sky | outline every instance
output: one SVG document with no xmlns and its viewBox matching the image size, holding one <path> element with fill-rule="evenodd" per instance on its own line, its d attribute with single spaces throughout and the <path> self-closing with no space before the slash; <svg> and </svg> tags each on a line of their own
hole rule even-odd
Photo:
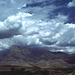
<svg viewBox="0 0 75 75">
<path fill-rule="evenodd" d="M 34 47 L 41 48 L 45 48 L 51 51 L 56 52 L 58 51 L 70 53 L 75 53 L 75 0 L 0 0 L 0 51 L 7 49 L 9 49 L 12 45 L 25 46 L 31 47 L 36 48 Z"/>
</svg>

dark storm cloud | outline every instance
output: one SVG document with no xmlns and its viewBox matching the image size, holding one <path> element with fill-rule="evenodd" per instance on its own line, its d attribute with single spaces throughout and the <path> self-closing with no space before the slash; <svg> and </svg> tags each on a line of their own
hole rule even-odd
<svg viewBox="0 0 75 75">
<path fill-rule="evenodd" d="M 25 7 L 23 6 L 22 8 L 34 7 L 41 7 L 48 6 L 52 4 L 50 1 L 41 1 L 43 2 L 39 2 L 28 4 L 27 3 Z"/>
<path fill-rule="evenodd" d="M 64 47 L 68 47 L 75 46 L 75 42 L 69 42 L 71 43 L 65 42 L 64 43 L 60 43 L 57 45 Z"/>
<path fill-rule="evenodd" d="M 56 43 L 56 41 L 52 42 L 53 41 L 43 41 L 41 42 L 45 45 L 52 45 Z"/>
<path fill-rule="evenodd" d="M 57 6 L 61 6 L 66 5 L 71 1 L 73 0 L 56 0 L 52 3 L 55 4 Z"/>
<path fill-rule="evenodd" d="M 9 16 L 4 22 L 0 22 L 0 39 L 9 38 L 15 35 L 19 35 L 21 33 L 19 31 L 21 27 L 21 25 L 17 20 L 19 19 L 14 17 L 16 16 Z M 15 22 L 16 19 L 17 22 Z"/>
<path fill-rule="evenodd" d="M 45 45 L 52 45 L 56 43 L 57 41 L 51 39 L 51 40 L 48 38 L 44 38 L 39 40 Z"/>
<path fill-rule="evenodd" d="M 12 29 L 14 30 L 10 29 L 12 30 L 0 31 L 0 39 L 9 38 L 14 36 L 15 35 L 19 35 L 21 33 L 17 30 L 19 29 Z"/>
</svg>

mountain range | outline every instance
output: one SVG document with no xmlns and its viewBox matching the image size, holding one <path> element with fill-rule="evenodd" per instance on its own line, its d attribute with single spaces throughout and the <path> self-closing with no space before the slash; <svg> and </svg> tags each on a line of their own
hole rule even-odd
<svg viewBox="0 0 75 75">
<path fill-rule="evenodd" d="M 2 56 L 0 58 L 0 65 L 14 65 L 28 67 L 34 67 L 34 66 L 42 68 L 66 68 L 70 67 L 75 66 L 75 54 L 69 54 L 61 52 L 52 52 L 48 50 L 44 49 L 33 48 L 33 49 L 25 47 L 20 46 L 16 46 L 14 45 L 10 48 L 9 52 L 8 52 Z"/>
</svg>

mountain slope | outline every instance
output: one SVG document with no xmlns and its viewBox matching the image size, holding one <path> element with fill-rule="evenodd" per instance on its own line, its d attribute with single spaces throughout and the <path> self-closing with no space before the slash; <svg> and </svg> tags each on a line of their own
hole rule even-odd
<svg viewBox="0 0 75 75">
<path fill-rule="evenodd" d="M 50 68 L 61 67 L 67 67 L 71 65 L 67 62 L 69 62 L 70 55 L 65 53 L 59 52 L 53 52 L 43 49 L 36 49 L 38 48 L 32 49 L 28 49 L 27 47 L 13 46 L 10 48 L 10 52 L 9 53 L 5 55 L 0 58 L 0 65 L 20 65 L 25 66 L 29 65 L 27 66 L 32 67 L 34 64 L 34 66 L 43 67 L 49 68 L 50 66 Z"/>
</svg>

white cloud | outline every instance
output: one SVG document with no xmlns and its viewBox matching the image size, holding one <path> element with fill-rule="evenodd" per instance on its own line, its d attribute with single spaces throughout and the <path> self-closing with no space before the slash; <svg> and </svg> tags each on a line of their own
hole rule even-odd
<svg viewBox="0 0 75 75">
<path fill-rule="evenodd" d="M 41 8 L 37 8 L 38 10 L 34 12 L 37 12 L 39 10 L 38 14 L 39 13 L 39 17 L 37 13 L 36 17 L 37 15 L 36 19 L 34 18 L 33 18 L 35 14 L 26 13 L 20 12 L 15 15 L 9 16 L 5 21 L 1 22 L 0 23 L 0 36 L 1 34 L 0 39 L 2 40 L 0 44 L 1 44 L 1 47 L 0 48 L 3 49 L 10 47 L 12 45 L 24 45 L 22 46 L 28 45 L 26 46 L 33 45 L 35 48 L 35 44 L 36 46 L 40 46 L 44 47 L 44 46 L 48 48 L 51 46 L 55 47 L 57 46 L 61 46 L 59 45 L 63 42 L 61 41 L 65 42 L 63 43 L 64 45 L 66 40 L 67 44 L 70 40 L 74 39 L 74 35 L 73 35 L 75 32 L 75 26 L 74 26 L 75 24 L 68 24 L 70 23 L 65 24 L 68 19 L 68 16 L 62 15 L 63 14 L 58 14 L 55 18 L 46 20 L 46 18 L 47 16 L 46 13 L 47 13 L 49 12 L 45 10 L 47 9 L 44 7 L 43 9 Z M 59 50 L 61 51 L 66 51 L 64 50 L 63 50 L 62 46 Z M 54 10 L 54 8 L 57 8 L 55 7 L 54 6 L 52 10 L 52 5 L 51 7 L 51 11 Z M 42 16 L 43 16 L 41 20 L 40 17 Z M 70 52 L 73 51 L 72 48 Z M 42 10 L 43 10 L 41 13 L 40 11 Z M 68 45 L 71 45 L 72 41 L 71 43 Z M 46 16 L 46 17 L 45 17 L 44 15 L 45 15 L 46 15 Z M 43 13 L 44 11 L 44 13 L 46 14 L 44 14 Z M 35 9 L 34 7 L 33 9 Z"/>
<path fill-rule="evenodd" d="M 0 50 L 4 50 L 9 48 L 9 45 L 2 42 L 0 42 Z"/>
<path fill-rule="evenodd" d="M 70 28 L 75 28 L 75 24 L 70 23 L 72 24 L 68 23 L 66 25 Z"/>
<path fill-rule="evenodd" d="M 56 15 L 58 16 L 54 19 L 50 19 L 52 20 L 46 21 L 33 19 L 32 20 L 33 16 L 32 14 L 19 12 L 18 14 L 11 16 L 8 17 L 4 22 L 0 22 L 0 26 L 1 30 L 0 31 L 1 31 L 0 35 L 1 33 L 2 37 L 0 37 L 3 41 L 6 37 L 9 41 L 7 42 L 9 42 L 8 45 L 10 46 L 14 44 L 15 45 L 38 45 L 36 46 L 41 45 L 42 47 L 45 43 L 45 45 L 48 44 L 48 45 L 55 44 L 57 40 L 56 38 L 53 38 L 54 36 L 58 38 L 59 37 L 60 37 L 62 33 L 60 33 L 57 32 L 57 28 L 59 32 L 60 32 L 60 29 L 65 28 L 64 27 L 65 20 L 67 20 L 67 17 L 63 15 L 58 14 L 60 15 Z M 9 44 L 11 40 L 11 45 L 9 45 Z M 6 39 L 5 41 L 7 41 Z M 61 27 L 62 25 L 62 28 Z M 62 29 L 61 31 L 62 32 Z M 63 33 L 64 35 L 64 32 Z"/>
<path fill-rule="evenodd" d="M 69 2 L 67 6 L 70 7 L 75 7 L 75 0 L 71 0 L 73 1 Z"/>
</svg>

